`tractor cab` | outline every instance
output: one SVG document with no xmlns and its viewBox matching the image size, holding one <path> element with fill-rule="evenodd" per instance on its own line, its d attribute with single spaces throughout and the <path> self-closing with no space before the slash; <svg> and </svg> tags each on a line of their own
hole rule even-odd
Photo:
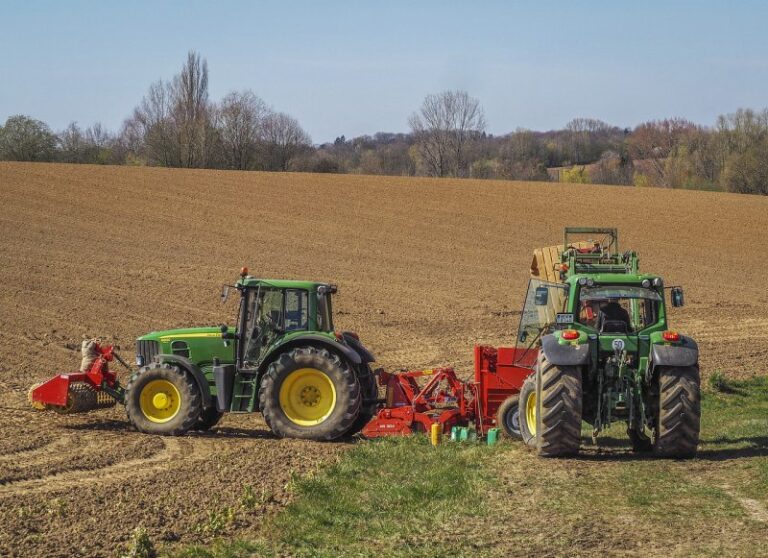
<svg viewBox="0 0 768 558">
<path fill-rule="evenodd" d="M 236 332 L 222 328 L 222 334 L 225 340 L 234 339 L 236 343 L 236 358 L 240 368 L 258 370 L 277 346 L 310 333 L 317 336 L 326 337 L 328 341 L 338 342 L 333 328 L 331 295 L 337 290 L 335 285 L 302 281 L 254 279 L 246 275 L 235 285 L 241 294 Z"/>
</svg>

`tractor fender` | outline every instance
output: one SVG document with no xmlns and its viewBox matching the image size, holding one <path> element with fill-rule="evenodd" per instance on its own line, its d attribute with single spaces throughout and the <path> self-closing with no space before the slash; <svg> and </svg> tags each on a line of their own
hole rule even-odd
<svg viewBox="0 0 768 558">
<path fill-rule="evenodd" d="M 359 365 L 363 362 L 360 355 L 350 347 L 346 345 L 330 339 L 325 336 L 313 334 L 307 334 L 293 339 L 274 348 L 267 354 L 259 368 L 261 375 L 274 360 L 276 355 L 283 353 L 290 349 L 304 345 L 309 345 L 323 347 L 344 357 L 354 365 Z"/>
<path fill-rule="evenodd" d="M 541 350 L 548 361 L 557 366 L 581 366 L 587 364 L 589 357 L 589 343 L 574 346 L 570 344 L 560 344 L 555 336 L 551 334 L 542 337 L 541 342 Z"/>
<path fill-rule="evenodd" d="M 348 332 L 342 332 L 345 343 L 352 347 L 354 351 L 358 353 L 363 363 L 375 362 L 375 357 L 356 337 Z"/>
<path fill-rule="evenodd" d="M 670 345 L 656 344 L 652 346 L 650 362 L 652 369 L 657 366 L 686 367 L 697 365 L 699 352 L 697 344 L 692 338 L 685 336 L 681 336 L 681 341 L 680 345 Z"/>
<path fill-rule="evenodd" d="M 197 365 L 187 358 L 178 355 L 168 354 L 159 354 L 154 357 L 155 361 L 175 364 L 184 369 L 193 376 L 201 392 L 202 404 L 203 408 L 208 408 L 214 405 L 209 384 L 201 369 Z"/>
</svg>

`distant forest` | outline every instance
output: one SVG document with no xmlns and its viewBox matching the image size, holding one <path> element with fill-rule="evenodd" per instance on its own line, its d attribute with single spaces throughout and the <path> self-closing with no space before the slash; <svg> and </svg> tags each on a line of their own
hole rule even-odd
<svg viewBox="0 0 768 558">
<path fill-rule="evenodd" d="M 208 63 L 196 52 L 190 52 L 179 74 L 168 81 L 154 82 L 118 132 L 107 130 L 97 123 L 84 129 L 75 122 L 56 133 L 45 123 L 25 115 L 10 116 L 0 128 L 0 160 L 155 166 L 190 168 L 366 174 L 571 182 L 715 190 L 768 195 L 768 110 L 743 109 L 719 117 L 713 126 L 702 126 L 678 117 L 646 122 L 632 129 L 616 127 L 593 118 L 574 118 L 563 129 L 541 132 L 519 129 L 505 135 L 489 135 L 481 102 L 463 91 L 447 91 L 427 96 L 408 119 L 410 133 L 379 133 L 347 139 L 343 134 L 330 143 L 316 145 L 294 117 L 274 110 L 250 90 L 231 92 L 218 102 L 208 98 Z"/>
</svg>

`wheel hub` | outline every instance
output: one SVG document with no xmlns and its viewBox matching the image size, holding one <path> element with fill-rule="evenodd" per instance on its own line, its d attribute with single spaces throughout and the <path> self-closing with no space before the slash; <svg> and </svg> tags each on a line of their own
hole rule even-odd
<svg viewBox="0 0 768 558">
<path fill-rule="evenodd" d="M 321 393 L 319 389 L 313 385 L 309 385 L 311 386 L 306 386 L 301 390 L 300 399 L 303 404 L 309 407 L 315 407 L 319 404 L 321 397 Z"/>
<path fill-rule="evenodd" d="M 168 406 L 169 402 L 168 396 L 164 393 L 158 393 L 153 396 L 152 403 L 156 409 L 164 409 Z"/>
</svg>

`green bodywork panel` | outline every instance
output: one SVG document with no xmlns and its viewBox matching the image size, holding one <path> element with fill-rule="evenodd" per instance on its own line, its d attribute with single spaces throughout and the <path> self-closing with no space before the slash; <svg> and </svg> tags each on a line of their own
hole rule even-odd
<svg viewBox="0 0 768 558">
<path fill-rule="evenodd" d="M 151 332 L 138 338 L 137 341 L 155 341 L 159 343 L 159 355 L 175 355 L 187 358 L 201 369 L 209 383 L 212 395 L 216 394 L 213 378 L 213 361 L 215 357 L 225 364 L 235 362 L 234 343 L 225 346 L 220 327 L 198 327 L 194 328 L 183 328 Z M 229 331 L 234 332 L 234 328 L 230 327 Z"/>
</svg>

